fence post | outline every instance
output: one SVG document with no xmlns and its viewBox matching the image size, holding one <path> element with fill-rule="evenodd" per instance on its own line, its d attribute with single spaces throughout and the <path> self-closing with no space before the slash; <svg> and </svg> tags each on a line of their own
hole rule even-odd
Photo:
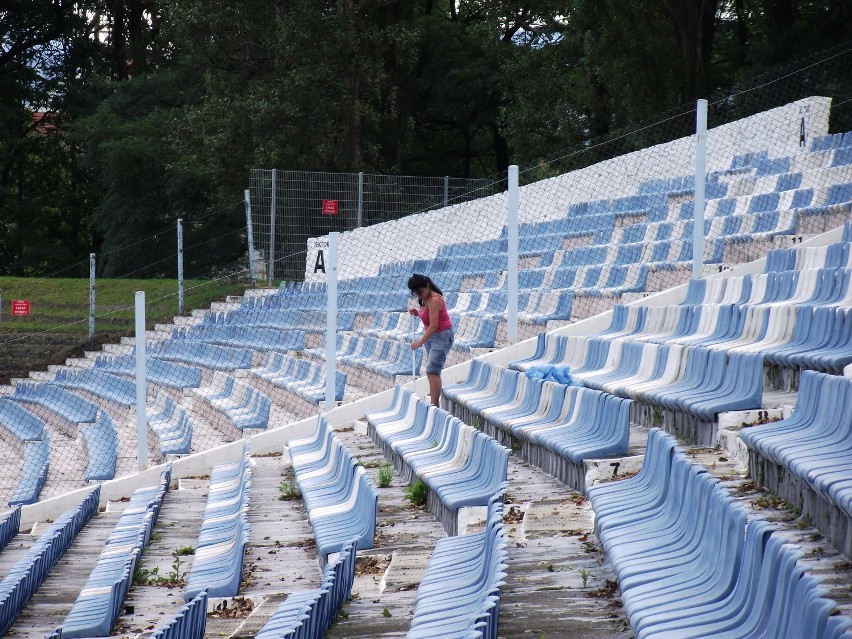
<svg viewBox="0 0 852 639">
<path fill-rule="evenodd" d="M 177 270 L 178 292 L 178 315 L 184 315 L 184 274 L 183 225 L 182 218 L 177 218 Z"/>
<path fill-rule="evenodd" d="M 327 274 L 327 316 L 326 339 L 326 378 L 325 405 L 326 411 L 332 410 L 335 405 L 336 374 L 337 292 L 338 264 L 338 246 L 339 232 L 333 232 L 329 233 L 328 251 L 326 264 Z"/>
<path fill-rule="evenodd" d="M 136 408 L 138 463 L 139 470 L 145 470 L 148 466 L 147 425 L 147 409 L 146 400 L 147 396 L 146 347 L 146 336 L 145 323 L 146 308 L 144 291 L 136 291 L 135 296 L 135 358 Z"/>
<path fill-rule="evenodd" d="M 88 338 L 90 341 L 94 338 L 95 332 L 95 318 L 96 296 L 95 286 L 96 278 L 96 253 L 90 253 L 89 258 L 89 304 L 88 327 Z"/>
<path fill-rule="evenodd" d="M 0 289 L 0 323 L 2 323 L 2 289 Z"/>
<path fill-rule="evenodd" d="M 358 192 L 357 207 L 356 228 L 361 228 L 363 223 L 363 198 L 364 176 L 363 171 L 358 173 Z"/>
<path fill-rule="evenodd" d="M 272 287 L 274 276 L 275 248 L 276 201 L 277 193 L 276 183 L 277 179 L 277 169 L 271 169 L 271 186 L 272 192 L 271 196 L 270 219 L 269 245 L 268 266 L 268 286 Z"/>
<path fill-rule="evenodd" d="M 510 165 L 508 171 L 508 218 L 507 222 L 508 250 L 507 279 L 508 298 L 507 311 L 507 339 L 510 345 L 517 341 L 518 333 L 518 270 L 519 248 L 518 211 L 518 184 L 519 174 L 517 165 Z"/>
<path fill-rule="evenodd" d="M 696 149 L 695 172 L 694 205 L 694 228 L 692 278 L 697 279 L 703 278 L 704 243 L 705 195 L 706 165 L 707 121 L 707 107 L 708 103 L 706 99 L 698 99 L 697 104 L 696 127 Z"/>
<path fill-rule="evenodd" d="M 256 288 L 256 282 L 253 243 L 253 229 L 250 196 L 250 189 L 244 190 L 246 222 L 247 228 L 248 258 L 249 272 L 252 289 Z"/>
<path fill-rule="evenodd" d="M 444 182 L 443 205 L 444 207 L 448 206 L 449 192 L 449 176 L 444 176 Z"/>
</svg>

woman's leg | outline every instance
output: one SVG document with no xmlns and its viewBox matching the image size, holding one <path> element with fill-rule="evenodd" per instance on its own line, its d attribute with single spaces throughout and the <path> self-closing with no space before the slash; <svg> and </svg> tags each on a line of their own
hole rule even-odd
<svg viewBox="0 0 852 639">
<path fill-rule="evenodd" d="M 439 374 L 427 373 L 427 377 L 429 385 L 430 395 L 430 399 L 433 406 L 439 407 L 442 385 L 441 375 Z"/>
</svg>

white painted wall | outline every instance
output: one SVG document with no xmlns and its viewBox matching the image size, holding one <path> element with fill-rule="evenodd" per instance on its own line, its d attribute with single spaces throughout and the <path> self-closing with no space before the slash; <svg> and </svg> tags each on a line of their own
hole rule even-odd
<svg viewBox="0 0 852 639">
<path fill-rule="evenodd" d="M 377 275 L 380 264 L 411 259 L 429 259 L 435 257 L 440 246 L 459 242 L 484 240 L 498 237 L 506 221 L 506 195 L 503 193 L 341 234 L 339 249 L 341 278 Z M 570 204 L 635 194 L 640 184 L 647 180 L 688 175 L 694 172 L 695 136 L 690 136 L 617 157 L 582 169 L 520 187 L 519 221 L 526 222 L 562 218 Z M 811 97 L 708 130 L 707 171 L 721 170 L 730 167 L 733 156 L 767 149 L 771 157 L 795 156 L 806 152 L 799 144 L 800 120 L 805 117 L 808 140 L 827 133 L 831 98 Z M 306 281 L 323 281 L 323 273 L 313 274 L 317 251 L 311 238 L 308 242 L 306 261 Z"/>
</svg>

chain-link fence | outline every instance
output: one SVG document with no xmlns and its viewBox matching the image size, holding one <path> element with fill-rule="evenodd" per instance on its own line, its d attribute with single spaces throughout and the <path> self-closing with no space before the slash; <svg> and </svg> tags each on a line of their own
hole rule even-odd
<svg viewBox="0 0 852 639">
<path fill-rule="evenodd" d="M 414 213 L 444 207 L 453 202 L 465 201 L 493 194 L 501 189 L 501 185 L 490 179 L 472 179 L 449 177 L 430 177 L 353 173 L 341 173 L 253 169 L 250 175 L 250 191 L 255 250 L 260 269 L 266 273 L 267 282 L 277 279 L 301 280 L 303 276 L 303 253 L 307 239 L 335 231 L 344 232 L 401 218 Z"/>
<path fill-rule="evenodd" d="M 462 183 L 444 179 L 382 182 L 377 176 L 277 173 L 253 171 L 249 199 L 257 272 L 285 283 L 246 291 L 238 301 L 225 301 L 170 323 L 165 320 L 177 310 L 176 281 L 162 280 L 172 291 L 149 290 L 147 349 L 147 437 L 150 462 L 202 450 L 317 413 L 326 400 L 327 341 L 335 342 L 334 401 L 349 402 L 508 344 L 509 310 L 517 276 L 517 340 L 633 302 L 700 276 L 755 259 L 844 223 L 852 210 L 852 125 L 849 119 L 849 53 L 741 88 L 737 93 L 709 100 L 703 183 L 704 205 L 696 205 L 697 115 L 695 104 L 665 115 L 642 127 L 616 133 L 520 169 L 517 230 L 510 223 L 506 179 Z M 134 394 L 135 344 L 129 338 L 2 389 L 0 443 L 5 464 L 0 472 L 0 493 L 5 500 L 22 501 L 55 495 L 80 485 L 131 472 L 138 467 Z M 186 308 L 202 307 L 211 298 L 190 298 L 190 290 L 210 291 L 225 283 L 243 291 L 248 282 L 246 208 L 241 201 L 218 231 L 200 223 L 195 241 L 191 219 L 185 222 Z M 329 231 L 339 231 L 336 335 L 326 335 Z M 132 318 L 130 288 L 110 304 L 98 288 L 98 326 L 111 312 L 128 324 Z M 66 284 L 50 278 L 26 283 L 28 290 L 3 291 L 4 310 L 10 299 L 33 299 L 39 286 L 47 299 Z M 744 299 L 771 299 L 771 290 L 731 290 L 713 302 L 709 316 Z M 74 304 L 88 308 L 88 261 L 69 270 L 79 287 Z M 201 265 L 223 245 L 230 257 L 203 281 Z M 18 339 L 5 312 L 0 325 L 0 347 L 5 355 Z M 61 325 L 88 327 L 85 309 Z M 413 295 L 407 286 L 413 273 L 429 277 L 435 288 L 416 279 Z M 129 281 L 139 266 L 120 273 L 129 288 L 150 286 Z M 680 329 L 660 321 L 659 334 L 664 337 Z M 153 310 L 159 298 L 171 307 L 161 316 Z M 58 320 L 30 331 L 57 332 Z M 696 243 L 704 249 L 697 272 L 694 258 Z M 176 251 L 152 259 L 171 264 Z M 423 337 L 425 322 L 440 330 Z"/>
</svg>

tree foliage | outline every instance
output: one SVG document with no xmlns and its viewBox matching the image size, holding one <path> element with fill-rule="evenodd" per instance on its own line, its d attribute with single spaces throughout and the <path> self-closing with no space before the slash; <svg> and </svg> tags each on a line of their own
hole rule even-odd
<svg viewBox="0 0 852 639">
<path fill-rule="evenodd" d="M 729 92 L 760 74 L 781 75 L 792 61 L 842 49 L 852 34 L 852 0 L 240 0 L 8 0 L 0 14 L 0 273 L 33 274 L 49 272 L 98 251 L 105 274 L 167 274 L 158 257 L 173 250 L 173 238 L 126 249 L 141 237 L 155 236 L 181 216 L 210 247 L 198 261 L 199 270 L 238 257 L 239 201 L 250 168 L 393 172 L 477 177 L 497 174 L 511 162 L 529 166 L 571 147 L 628 130 L 701 97 Z M 820 82 L 799 88 L 843 97 L 850 92 L 848 80 L 825 73 Z"/>
</svg>

